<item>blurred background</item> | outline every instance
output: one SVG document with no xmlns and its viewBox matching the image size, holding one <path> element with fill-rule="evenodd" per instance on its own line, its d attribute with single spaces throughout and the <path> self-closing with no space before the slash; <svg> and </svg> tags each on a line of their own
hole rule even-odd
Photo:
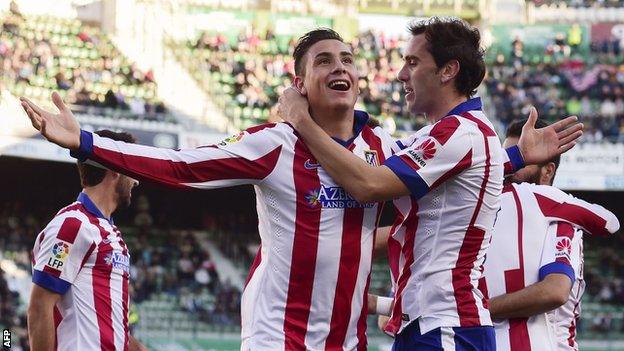
<svg viewBox="0 0 624 351">
<path fill-rule="evenodd" d="M 185 148 L 214 143 L 242 129 L 274 119 L 273 106 L 283 89 L 291 84 L 293 68 L 292 49 L 298 35 L 320 26 L 335 28 L 350 43 L 356 55 L 361 93 L 357 106 L 379 119 L 385 129 L 398 136 L 413 132 L 425 124 L 424 116 L 408 117 L 396 75 L 401 65 L 400 50 L 407 37 L 406 25 L 410 20 L 435 15 L 461 17 L 480 28 L 487 51 L 488 74 L 478 92 L 501 136 L 510 120 L 528 115 L 528 107 L 535 104 L 541 116 L 550 121 L 576 113 L 587 128 L 580 145 L 563 156 L 555 185 L 584 199 L 605 205 L 624 220 L 624 0 L 613 0 L 99 0 L 23 1 L 0 1 L 0 326 L 13 332 L 13 350 L 28 350 L 25 315 L 31 282 L 30 255 L 34 239 L 59 208 L 74 200 L 80 189 L 75 164 L 68 154 L 35 134 L 16 97 L 25 96 L 46 105 L 52 91 L 59 91 L 87 130 L 120 129 L 133 133 L 142 144 L 171 148 Z M 254 195 L 251 187 L 181 192 L 143 184 L 135 191 L 131 207 L 115 215 L 131 251 L 131 332 L 152 350 L 237 350 L 239 346 L 241 288 L 259 244 Z M 617 235 L 611 238 L 585 238 L 585 277 L 587 285 L 579 328 L 581 350 L 624 350 L 624 258 L 620 257 L 624 237 Z M 370 285 L 373 293 L 387 294 L 390 284 L 385 259 L 377 258 Z M 369 319 L 369 350 L 388 350 L 392 340 L 379 331 L 373 318 Z M 391 221 L 393 214 L 389 206 L 381 224 Z"/>
</svg>

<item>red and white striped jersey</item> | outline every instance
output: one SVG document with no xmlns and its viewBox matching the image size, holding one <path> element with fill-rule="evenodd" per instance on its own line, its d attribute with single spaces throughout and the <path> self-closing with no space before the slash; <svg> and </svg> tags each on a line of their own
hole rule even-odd
<svg viewBox="0 0 624 351">
<path fill-rule="evenodd" d="M 33 249 L 33 283 L 63 296 L 54 309 L 54 320 L 56 328 L 56 350 L 128 350 L 128 288 L 130 256 L 119 231 L 97 208 L 85 194 L 81 193 L 76 202 L 61 210 L 38 236 Z"/>
<path fill-rule="evenodd" d="M 549 323 L 555 327 L 556 351 L 569 350 L 579 351 L 579 347 L 576 341 L 577 331 L 577 324 L 580 317 L 581 309 L 581 301 L 586 285 L 583 276 L 584 267 L 583 252 L 583 241 L 580 240 L 579 260 L 576 267 L 573 267 L 577 274 L 568 299 L 566 303 L 560 307 L 548 313 L 547 316 Z M 582 232 L 574 234 L 582 238 Z"/>
<path fill-rule="evenodd" d="M 501 204 L 485 266 L 485 282 L 489 296 L 493 297 L 518 291 L 541 280 L 549 274 L 556 273 L 568 275 L 574 285 L 581 265 L 582 232 L 573 226 L 580 227 L 595 235 L 606 235 L 615 231 L 620 227 L 615 215 L 598 205 L 590 204 L 565 193 L 553 187 L 523 183 L 506 185 L 501 196 Z M 556 344 L 554 319 L 549 317 L 546 313 L 527 318 L 494 321 L 496 332 L 497 350 L 527 351 L 532 350 L 556 350 Z"/>
<path fill-rule="evenodd" d="M 138 179 L 153 181 L 176 187 L 215 188 L 251 183 L 255 187 L 261 245 L 253 264 L 242 297 L 242 350 L 366 350 L 367 294 L 375 232 L 381 208 L 380 203 L 360 204 L 333 181 L 288 124 L 279 123 L 253 127 L 216 145 L 187 150 L 169 150 L 119 142 L 83 132 L 81 149 L 94 161 Z M 372 129 L 365 125 L 368 115 L 356 111 L 353 139 L 341 144 L 372 165 L 381 165 L 397 144 L 380 128 Z"/>
<path fill-rule="evenodd" d="M 481 111 L 481 101 L 477 98 L 464 102 L 435 124 L 423 128 L 409 138 L 398 143 L 406 148 L 384 163 L 398 175 L 412 192 L 412 196 L 394 200 L 398 215 L 389 238 L 389 259 L 395 294 L 395 304 L 386 332 L 396 334 L 412 321 L 418 320 L 422 334 L 439 327 L 462 327 L 492 325 L 484 296 L 477 286 L 482 273 L 482 266 L 499 206 L 499 197 L 503 184 L 503 153 L 500 141 L 487 117 Z"/>
</svg>

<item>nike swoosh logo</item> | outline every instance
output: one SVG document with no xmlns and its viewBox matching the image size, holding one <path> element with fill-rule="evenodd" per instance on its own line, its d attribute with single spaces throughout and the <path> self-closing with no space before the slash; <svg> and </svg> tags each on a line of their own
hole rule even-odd
<svg viewBox="0 0 624 351">
<path fill-rule="evenodd" d="M 304 164 L 304 168 L 310 170 L 316 169 L 320 167 L 321 165 L 317 163 L 313 163 L 309 160 L 311 159 L 307 159 Z"/>
</svg>

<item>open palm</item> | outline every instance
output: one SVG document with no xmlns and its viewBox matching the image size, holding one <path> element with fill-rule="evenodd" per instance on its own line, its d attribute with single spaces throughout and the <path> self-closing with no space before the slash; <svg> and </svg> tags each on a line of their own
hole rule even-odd
<svg viewBox="0 0 624 351">
<path fill-rule="evenodd" d="M 577 116 L 571 116 L 543 128 L 536 129 L 535 126 L 538 116 L 536 109 L 532 107 L 527 121 L 523 127 L 518 145 L 523 156 L 524 160 L 527 165 L 544 163 L 574 147 L 576 141 L 582 134 L 583 124 L 577 122 Z"/>
<path fill-rule="evenodd" d="M 77 149 L 80 145 L 80 126 L 75 117 L 57 92 L 52 92 L 52 101 L 59 110 L 58 114 L 53 113 L 46 111 L 28 99 L 23 97 L 20 98 L 21 104 L 30 119 L 33 126 L 48 140 L 62 147 L 70 149 Z"/>
</svg>

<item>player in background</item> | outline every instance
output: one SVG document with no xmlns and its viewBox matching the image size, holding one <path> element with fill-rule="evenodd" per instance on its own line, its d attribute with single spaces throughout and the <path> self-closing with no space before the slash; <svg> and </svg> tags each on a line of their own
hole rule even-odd
<svg viewBox="0 0 624 351">
<path fill-rule="evenodd" d="M 121 234 L 113 222 L 111 215 L 117 209 L 129 206 L 131 199 L 131 191 L 139 183 L 132 178 L 104 168 L 78 161 L 78 170 L 83 189 L 75 202 L 60 210 L 36 239 L 32 254 L 33 283 L 28 312 L 28 328 L 31 350 L 36 351 L 59 350 L 122 350 L 138 351 L 146 348 L 129 334 L 128 323 L 129 296 L 128 292 L 130 256 Z M 135 142 L 130 134 L 101 130 L 97 135 L 127 142 Z"/>
<path fill-rule="evenodd" d="M 294 126 L 324 169 L 358 201 L 363 202 L 393 199 L 399 214 L 392 231 L 389 247 L 389 259 L 395 290 L 393 309 L 386 331 L 396 336 L 394 350 L 428 349 L 434 347 L 452 349 L 468 344 L 474 350 L 493 350 L 495 346 L 494 330 L 481 292 L 477 286 L 499 203 L 498 198 L 502 189 L 504 157 L 500 142 L 490 122 L 481 110 L 480 98 L 471 98 L 484 76 L 485 70 L 479 32 L 460 20 L 442 20 L 434 18 L 428 21 L 418 22 L 409 27 L 412 36 L 404 52 L 405 63 L 398 77 L 404 83 L 408 108 L 415 113 L 424 113 L 432 124 L 398 144 L 404 149 L 388 159 L 383 165 L 375 166 L 363 162 L 336 146 L 310 116 L 306 99 L 292 89 L 286 91 L 280 100 L 280 115 Z M 580 132 L 577 128 L 568 133 L 554 150 L 569 149 Z"/>
<path fill-rule="evenodd" d="M 305 146 L 295 131 L 287 124 L 269 124 L 251 128 L 218 144 L 191 150 L 168 150 L 117 143 L 80 131 L 78 123 L 55 93 L 52 100 L 60 110 L 60 114 L 52 114 L 23 99 L 23 106 L 35 127 L 48 139 L 70 149 L 78 148 L 91 159 L 138 178 L 177 187 L 215 188 L 243 184 L 254 184 L 257 197 L 261 248 L 252 267 L 243 295 L 242 308 L 242 348 L 258 350 L 301 349 L 361 349 L 366 347 L 366 299 L 373 239 L 380 208 L 378 203 L 360 203 L 334 182 Z M 381 164 L 391 153 L 396 144 L 383 130 L 364 126 L 368 117 L 354 108 L 357 92 L 357 75 L 350 50 L 334 31 L 322 29 L 310 32 L 301 38 L 295 52 L 296 83 L 307 95 L 315 121 L 335 139 L 331 140 L 371 164 Z M 525 158 L 542 157 L 544 150 L 557 150 L 565 135 L 555 133 L 557 126 L 545 130 L 528 129 L 523 135 L 527 147 Z M 569 119 L 558 125 L 562 129 L 574 121 Z"/>
<path fill-rule="evenodd" d="M 579 315 L 580 301 L 585 285 L 582 275 L 582 229 L 593 235 L 607 235 L 619 230 L 619 223 L 615 215 L 599 205 L 590 204 L 556 189 L 552 185 L 560 160 L 559 156 L 540 165 L 528 166 L 513 174 L 504 188 L 501 198 L 501 205 L 485 265 L 485 279 L 490 297 L 490 310 L 496 330 L 497 350 L 515 350 L 519 351 L 542 350 L 578 350 L 575 338 L 576 319 Z M 515 121 L 508 127 L 504 144 L 508 147 L 517 143 L 524 121 Z M 538 121 L 537 127 L 547 126 L 546 122 Z"/>
</svg>

